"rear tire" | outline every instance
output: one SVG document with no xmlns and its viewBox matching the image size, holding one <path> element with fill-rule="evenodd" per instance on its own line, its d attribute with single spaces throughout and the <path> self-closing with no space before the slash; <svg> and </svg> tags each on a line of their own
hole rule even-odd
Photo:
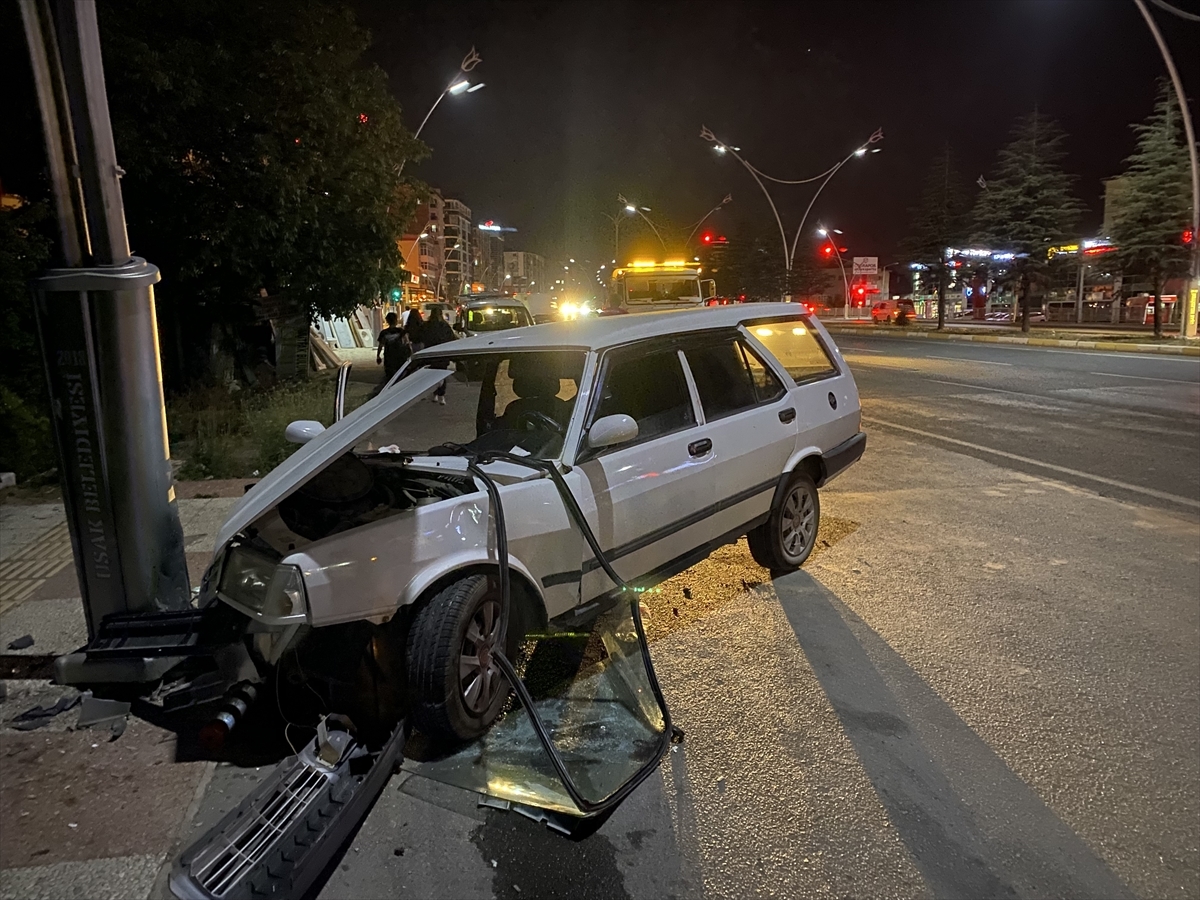
<svg viewBox="0 0 1200 900">
<path fill-rule="evenodd" d="M 485 733 L 506 703 L 511 687 L 492 657 L 495 652 L 508 650 L 509 615 L 503 608 L 499 587 L 492 578 L 481 574 L 458 579 L 437 593 L 416 611 L 408 636 L 406 662 L 409 684 L 413 692 L 413 716 L 419 728 L 431 738 L 450 741 L 470 741 Z"/>
<path fill-rule="evenodd" d="M 820 504 L 818 491 L 811 477 L 805 472 L 798 470 L 793 473 L 779 497 L 779 502 L 772 507 L 767 521 L 747 534 L 749 547 L 754 560 L 774 573 L 796 570 L 806 561 L 815 545 L 820 516 Z"/>
</svg>

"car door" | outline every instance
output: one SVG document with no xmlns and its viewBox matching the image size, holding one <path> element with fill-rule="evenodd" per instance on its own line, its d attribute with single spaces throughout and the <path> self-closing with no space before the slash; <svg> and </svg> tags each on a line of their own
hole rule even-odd
<svg viewBox="0 0 1200 900">
<path fill-rule="evenodd" d="M 860 423 L 860 410 L 858 392 L 847 365 L 818 332 L 819 326 L 805 315 L 754 319 L 743 323 L 750 347 L 762 347 L 764 360 L 772 357 L 793 383 L 787 387 L 790 402 L 797 412 L 796 453 L 803 456 L 811 452 L 827 452 L 857 434 Z"/>
<path fill-rule="evenodd" d="M 706 542 L 708 526 L 703 520 L 713 499 L 711 443 L 701 429 L 693 390 L 686 377 L 680 350 L 664 342 L 643 342 L 604 354 L 576 459 L 579 504 L 614 569 L 630 583 L 672 565 Z M 631 416 L 638 424 L 638 436 L 627 443 L 599 450 L 587 449 L 587 430 L 598 420 L 617 413 Z M 615 587 L 588 552 L 582 563 L 581 600 L 585 602 Z"/>
<path fill-rule="evenodd" d="M 712 441 L 713 514 L 707 520 L 707 536 L 710 541 L 734 541 L 768 514 L 775 489 L 795 446 L 797 414 L 781 378 L 764 361 L 760 352 L 748 347 L 739 332 L 733 331 L 701 337 L 685 346 L 684 355 L 698 394 L 705 436 Z"/>
</svg>

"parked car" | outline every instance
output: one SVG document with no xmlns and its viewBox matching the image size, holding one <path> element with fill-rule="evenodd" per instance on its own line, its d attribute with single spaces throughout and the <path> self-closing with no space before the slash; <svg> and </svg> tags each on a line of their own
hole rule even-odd
<svg viewBox="0 0 1200 900">
<path fill-rule="evenodd" d="M 821 323 L 792 304 L 752 304 L 689 311 L 617 316 L 486 333 L 418 352 L 379 395 L 326 429 L 313 421 L 290 424 L 288 438 L 304 445 L 245 494 L 221 527 L 201 589 L 200 604 L 223 603 L 244 618 L 254 659 L 265 670 L 334 629 L 352 630 L 369 647 L 369 679 L 394 678 L 421 730 L 445 740 L 473 739 L 484 733 L 507 702 L 509 688 L 493 653 L 511 654 L 527 632 L 579 621 L 584 612 L 621 596 L 604 565 L 626 582 L 648 587 L 701 560 L 715 548 L 747 536 L 753 558 L 776 573 L 802 566 L 814 547 L 820 520 L 820 488 L 861 457 L 866 444 L 854 376 Z M 502 512 L 512 590 L 506 595 L 498 581 L 498 512 Z M 567 490 L 602 551 L 603 564 L 592 550 L 560 488 Z M 420 402 L 447 381 L 447 406 Z M 348 638 L 334 652 L 355 660 Z"/>
<path fill-rule="evenodd" d="M 915 318 L 915 311 L 912 300 L 890 300 L 876 302 L 872 307 L 871 311 L 873 322 L 880 323 L 897 321 L 901 311 L 905 312 L 909 319 Z"/>
<path fill-rule="evenodd" d="M 507 297 L 493 297 L 491 298 L 473 298 L 458 307 L 454 327 L 462 335 L 467 336 L 533 325 L 534 321 L 528 310 L 520 300 Z"/>
</svg>

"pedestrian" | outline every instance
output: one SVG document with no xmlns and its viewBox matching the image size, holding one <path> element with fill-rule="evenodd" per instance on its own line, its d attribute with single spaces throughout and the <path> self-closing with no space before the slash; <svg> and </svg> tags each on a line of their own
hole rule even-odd
<svg viewBox="0 0 1200 900">
<path fill-rule="evenodd" d="M 446 322 L 439 308 L 434 308 L 431 312 L 428 322 L 424 323 L 422 330 L 422 334 L 425 346 L 430 347 L 456 340 L 456 336 L 450 324 Z M 446 384 L 449 379 L 444 379 L 438 386 L 432 399 L 436 403 L 445 405 Z M 443 363 L 438 368 L 448 368 L 449 363 Z"/>
<path fill-rule="evenodd" d="M 404 329 L 410 341 L 412 352 L 417 352 L 425 346 L 423 338 L 424 324 L 419 308 L 414 308 L 409 311 L 405 324 Z"/>
<path fill-rule="evenodd" d="M 413 354 L 406 331 L 399 326 L 397 313 L 393 311 L 386 314 L 387 327 L 379 333 L 377 340 L 377 365 L 382 364 L 385 369 L 384 383 L 388 382 L 409 358 Z"/>
</svg>

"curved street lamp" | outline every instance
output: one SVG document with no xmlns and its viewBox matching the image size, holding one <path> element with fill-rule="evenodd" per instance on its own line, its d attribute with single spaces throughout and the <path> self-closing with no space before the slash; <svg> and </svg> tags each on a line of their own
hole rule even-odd
<svg viewBox="0 0 1200 900">
<path fill-rule="evenodd" d="M 832 236 L 834 233 L 840 235 L 844 232 L 838 229 L 828 229 L 823 226 L 819 226 L 817 230 L 817 234 L 826 239 L 832 247 L 838 260 L 844 286 L 844 310 L 843 314 L 844 318 L 848 318 L 848 314 L 850 301 L 850 294 L 842 257 L 840 255 L 840 250 L 837 245 Z"/>
<path fill-rule="evenodd" d="M 472 93 L 482 89 L 485 85 L 481 82 L 473 84 L 463 76 L 473 70 L 483 59 L 473 46 L 460 64 L 459 72 L 438 96 L 413 135 L 414 140 L 418 139 L 420 134 L 436 108 L 447 94 L 458 95 L 464 93 Z M 403 160 L 397 171 L 397 175 L 401 173 L 407 160 Z"/>
<path fill-rule="evenodd" d="M 733 201 L 731 194 L 727 194 L 721 201 L 696 222 L 684 243 L 685 249 L 698 229 L 709 217 L 719 210 L 725 205 Z"/>
<path fill-rule="evenodd" d="M 618 201 L 624 205 L 625 212 L 638 214 L 649 226 L 659 240 L 665 252 L 667 248 L 666 243 L 658 229 L 644 213 L 652 210 L 650 208 L 642 206 L 637 206 L 620 194 L 618 194 Z"/>
<path fill-rule="evenodd" d="M 707 126 L 702 126 L 700 137 L 713 144 L 714 151 L 722 155 L 728 153 L 740 162 L 762 190 L 774 214 L 781 237 L 786 273 L 791 271 L 800 234 L 816 199 L 835 174 L 851 159 L 863 157 L 869 152 L 874 153 L 881 149 L 870 146 L 884 139 L 882 129 L 878 129 L 862 144 L 840 161 L 821 173 L 810 178 L 793 180 L 775 178 L 759 170 L 738 154 L 741 148 L 720 140 Z M 802 218 L 795 237 L 789 246 L 782 219 L 764 180 L 780 184 L 795 185 L 821 181 Z"/>
</svg>

